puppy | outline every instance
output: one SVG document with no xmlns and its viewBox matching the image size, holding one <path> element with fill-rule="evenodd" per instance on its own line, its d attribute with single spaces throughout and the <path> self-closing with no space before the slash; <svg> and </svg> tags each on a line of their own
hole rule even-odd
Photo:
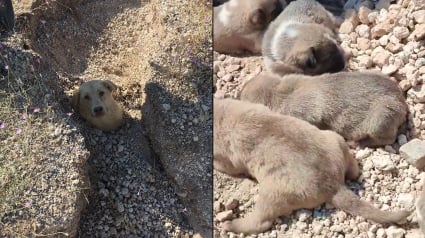
<svg viewBox="0 0 425 238">
<path fill-rule="evenodd" d="M 370 72 L 340 72 L 332 74 L 325 74 L 318 76 L 309 76 L 297 74 L 286 75 L 282 77 L 264 73 L 249 81 L 244 86 L 240 95 L 241 100 L 264 104 L 274 111 L 299 118 L 307 121 L 321 129 L 333 130 L 349 140 L 359 141 L 362 146 L 379 146 L 394 143 L 397 135 L 398 127 L 406 120 L 407 106 L 403 95 L 397 84 L 384 75 Z"/>
<path fill-rule="evenodd" d="M 416 214 L 418 219 L 418 223 L 423 234 L 425 235 L 425 187 L 423 184 L 422 189 L 422 191 L 418 198 L 416 202 Z"/>
<path fill-rule="evenodd" d="M 213 36 L 214 44 L 214 50 L 221 53 L 243 53 L 245 50 L 255 54 L 261 53 L 261 44 L 263 35 L 268 25 L 282 10 L 286 5 L 286 0 L 252 0 L 248 1 L 244 0 L 230 0 L 217 7 L 214 7 L 214 32 Z"/>
<path fill-rule="evenodd" d="M 341 136 L 331 131 L 323 131 L 305 121 L 273 112 L 265 106 L 231 99 L 214 99 L 214 169 L 232 176 L 254 178 L 259 182 L 259 196 L 253 211 L 245 217 L 222 223 L 221 227 L 227 231 L 250 234 L 263 232 L 269 229 L 277 217 L 290 214 L 294 210 L 304 208 L 311 209 L 327 202 L 351 214 L 361 216 L 379 223 L 393 223 L 401 221 L 409 215 L 407 211 L 392 212 L 379 210 L 367 202 L 360 199 L 349 189 L 344 185 L 345 178 L 356 179 L 359 175 L 358 164 L 350 153 L 347 145 Z"/>
<path fill-rule="evenodd" d="M 345 53 L 338 44 L 339 39 L 336 33 L 336 21 L 330 12 L 314 0 L 298 0 L 290 3 L 283 11 L 270 25 L 266 30 L 262 44 L 262 52 L 266 70 L 282 75 L 292 73 L 301 73 L 311 75 L 321 74 L 327 72 L 338 72 L 345 68 Z"/>
<path fill-rule="evenodd" d="M 113 99 L 112 92 L 117 89 L 117 86 L 109 80 L 93 80 L 83 83 L 80 87 L 74 94 L 72 100 L 72 105 L 75 111 L 79 112 L 83 118 L 99 129 L 107 131 L 113 130 L 119 127 L 122 123 L 123 113 L 122 109 L 118 103 Z"/>
</svg>

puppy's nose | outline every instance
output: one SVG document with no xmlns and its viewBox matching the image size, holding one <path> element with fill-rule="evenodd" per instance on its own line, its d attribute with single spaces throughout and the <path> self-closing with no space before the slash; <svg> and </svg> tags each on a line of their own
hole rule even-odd
<svg viewBox="0 0 425 238">
<path fill-rule="evenodd" d="M 103 107 L 101 106 L 97 106 L 93 109 L 95 113 L 98 113 L 103 112 Z"/>
</svg>

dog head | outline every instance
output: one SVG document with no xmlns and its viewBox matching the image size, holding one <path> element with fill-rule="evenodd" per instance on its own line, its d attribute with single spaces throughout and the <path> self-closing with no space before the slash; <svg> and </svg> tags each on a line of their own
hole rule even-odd
<svg viewBox="0 0 425 238">
<path fill-rule="evenodd" d="M 79 89 L 74 92 L 71 103 L 75 111 L 78 111 L 81 116 L 97 128 L 107 131 L 116 129 L 121 125 L 123 118 L 123 111 L 119 104 L 113 99 L 113 92 L 118 88 L 115 84 L 109 80 L 92 80 L 82 84 Z"/>
<path fill-rule="evenodd" d="M 282 72 L 289 73 L 302 73 L 310 75 L 316 75 L 329 72 L 337 72 L 345 69 L 345 53 L 339 45 L 337 41 L 338 37 L 333 31 L 319 24 L 291 24 L 283 28 L 281 33 L 278 32 L 272 42 L 271 48 L 273 65 L 269 65 L 270 70 L 283 76 Z"/>
<path fill-rule="evenodd" d="M 230 0 L 222 5 L 214 8 L 214 50 L 223 53 L 241 53 L 245 51 L 248 51 L 252 53 L 261 53 L 261 42 L 263 34 L 271 21 L 276 18 L 286 5 L 286 0 L 258 0 L 254 1 L 240 0 Z"/>
<path fill-rule="evenodd" d="M 230 30 L 231 32 L 244 33 L 252 33 L 258 31 L 265 30 L 269 23 L 278 16 L 285 6 L 287 5 L 285 0 L 258 0 L 254 1 L 238 0 L 230 0 L 221 6 L 214 8 L 214 14 L 217 21 L 213 24 L 216 26 L 220 25 L 226 29 Z"/>
<path fill-rule="evenodd" d="M 72 105 L 74 109 L 78 111 L 85 117 L 99 117 L 103 116 L 109 112 L 111 106 L 116 104 L 115 100 L 113 99 L 112 92 L 118 88 L 112 81 L 108 80 L 93 80 L 83 83 L 78 90 L 74 93 L 72 101 Z"/>
</svg>

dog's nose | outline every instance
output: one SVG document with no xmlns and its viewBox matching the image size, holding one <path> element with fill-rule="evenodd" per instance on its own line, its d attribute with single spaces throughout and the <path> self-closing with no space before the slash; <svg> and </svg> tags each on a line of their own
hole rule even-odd
<svg viewBox="0 0 425 238">
<path fill-rule="evenodd" d="M 97 106 L 93 109 L 95 113 L 99 113 L 103 111 L 103 107 L 101 106 Z"/>
</svg>

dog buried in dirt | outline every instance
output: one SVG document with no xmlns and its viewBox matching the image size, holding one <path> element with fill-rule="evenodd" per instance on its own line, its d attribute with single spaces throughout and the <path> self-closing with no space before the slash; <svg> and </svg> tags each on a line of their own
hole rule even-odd
<svg viewBox="0 0 425 238">
<path fill-rule="evenodd" d="M 75 91 L 72 100 L 72 105 L 75 111 L 79 112 L 83 118 L 96 127 L 102 130 L 108 131 L 116 129 L 121 125 L 123 117 L 123 111 L 121 107 L 114 99 L 112 93 L 118 88 L 111 80 L 92 80 L 82 84 L 79 89 Z"/>
<path fill-rule="evenodd" d="M 344 52 L 337 42 L 339 39 L 336 33 L 337 25 L 336 19 L 324 7 L 314 0 L 298 0 L 290 3 L 270 25 L 265 32 L 262 44 L 262 53 L 266 70 L 281 75 L 292 73 L 301 73 L 311 75 L 321 74 L 327 72 L 338 72 L 345 68 L 346 57 Z"/>
<path fill-rule="evenodd" d="M 333 130 L 348 140 L 357 141 L 363 146 L 379 146 L 395 143 L 399 127 L 406 121 L 407 107 L 404 96 L 397 84 L 381 73 L 369 72 L 339 72 L 339 73 L 310 76 L 298 74 L 292 74 L 281 77 L 270 73 L 263 73 L 252 79 L 244 85 L 240 94 L 241 100 L 262 104 L 279 113 L 296 117 L 305 120 L 321 129 Z"/>
<path fill-rule="evenodd" d="M 406 211 L 387 211 L 379 210 L 369 203 L 360 199 L 349 189 L 344 184 L 346 178 L 353 180 L 359 176 L 359 167 L 343 138 L 335 132 L 325 130 L 321 130 L 305 121 L 289 116 L 279 114 L 262 105 L 231 99 L 214 99 L 214 169 L 232 176 L 254 178 L 259 184 L 259 196 L 252 212 L 243 217 L 221 223 L 220 227 L 226 231 L 249 234 L 264 232 L 270 228 L 277 217 L 290 214 L 294 210 L 303 208 L 310 209 L 315 208 L 326 202 L 353 215 L 358 215 L 379 223 L 394 223 L 403 221 L 410 213 Z"/>
<path fill-rule="evenodd" d="M 221 53 L 243 53 L 248 50 L 251 53 L 257 54 L 261 53 L 261 44 L 263 35 L 267 27 L 272 20 L 279 15 L 279 14 L 286 5 L 286 0 L 230 0 L 217 7 L 214 7 L 213 38 L 214 50 Z"/>
</svg>

